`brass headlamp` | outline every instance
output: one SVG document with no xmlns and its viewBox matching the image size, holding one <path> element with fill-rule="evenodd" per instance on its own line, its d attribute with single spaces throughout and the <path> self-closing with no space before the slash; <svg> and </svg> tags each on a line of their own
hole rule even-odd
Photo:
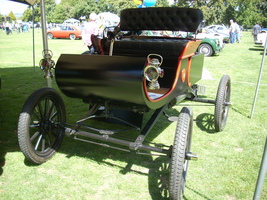
<svg viewBox="0 0 267 200">
<path fill-rule="evenodd" d="M 161 77 L 161 79 L 164 75 L 164 70 L 160 68 L 161 64 L 162 64 L 163 60 L 162 56 L 161 56 L 157 54 L 149 54 L 147 58 L 148 65 L 145 67 L 144 72 L 144 76 L 146 79 L 146 80 L 150 82 L 148 85 L 149 89 L 153 90 L 156 89 L 160 89 L 160 86 L 158 82 L 158 78 Z"/>
</svg>

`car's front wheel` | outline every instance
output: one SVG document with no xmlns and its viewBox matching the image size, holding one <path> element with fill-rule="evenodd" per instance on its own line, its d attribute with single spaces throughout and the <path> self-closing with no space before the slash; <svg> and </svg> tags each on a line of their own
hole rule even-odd
<svg viewBox="0 0 267 200">
<path fill-rule="evenodd" d="M 214 53 L 212 48 L 211 45 L 207 44 L 208 43 L 203 43 L 202 45 L 201 43 L 198 49 L 198 52 L 204 54 L 204 56 L 209 57 L 207 56 L 212 56 Z"/>
<path fill-rule="evenodd" d="M 64 127 L 66 120 L 66 115 L 65 106 L 63 101 L 59 93 L 55 90 L 51 88 L 40 88 L 30 95 L 24 105 L 21 113 L 19 117 L 18 128 L 18 140 L 20 148 L 26 158 L 34 163 L 38 164 L 42 164 L 53 156 L 57 150 L 61 145 L 63 139 L 64 133 Z"/>
<path fill-rule="evenodd" d="M 69 38 L 72 40 L 75 40 L 76 39 L 76 35 L 74 34 L 70 34 Z"/>
</svg>

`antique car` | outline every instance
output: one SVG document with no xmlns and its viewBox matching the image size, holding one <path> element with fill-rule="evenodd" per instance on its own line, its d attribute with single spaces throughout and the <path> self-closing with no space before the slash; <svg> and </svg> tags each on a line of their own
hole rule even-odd
<svg viewBox="0 0 267 200">
<path fill-rule="evenodd" d="M 18 137 L 19 145 L 26 158 L 35 164 L 42 164 L 52 157 L 61 145 L 64 136 L 92 144 L 138 154 L 165 156 L 169 163 L 169 199 L 182 199 L 184 191 L 189 160 L 197 160 L 197 154 L 190 151 L 193 128 L 193 113 L 191 107 L 183 107 L 177 116 L 168 116 L 165 111 L 185 100 L 211 104 L 215 105 L 214 114 L 214 127 L 216 131 L 221 131 L 225 128 L 229 108 L 231 104 L 230 99 L 231 84 L 229 75 L 223 75 L 218 87 L 217 95 L 215 100 L 205 99 L 200 99 L 201 87 L 196 84 L 202 77 L 204 55 L 196 52 L 202 40 L 195 39 L 149 36 L 141 36 L 136 33 L 145 30 L 162 30 L 195 32 L 203 19 L 203 14 L 199 9 L 170 7 L 154 8 L 144 8 L 126 9 L 121 12 L 119 25 L 114 32 L 109 32 L 107 38 L 100 39 L 91 37 L 96 51 L 92 54 L 62 54 L 55 65 L 48 50 L 39 64 L 48 79 L 53 76 L 51 70 L 55 67 L 55 79 L 60 91 L 68 97 L 81 99 L 84 103 L 88 104 L 88 109 L 82 118 L 77 120 L 74 124 L 67 124 L 65 106 L 60 93 L 51 87 L 40 88 L 31 94 L 23 106 L 18 123 Z M 153 134 L 153 128 L 161 116 L 177 123 L 174 139 L 172 145 L 155 144 L 148 140 L 148 134 Z M 119 129 L 103 126 L 97 128 L 94 119 L 113 126 L 119 124 L 126 128 Z M 137 134 L 129 137 L 129 130 L 135 130 Z M 152 113 L 147 120 L 143 118 L 148 112 Z"/>
<path fill-rule="evenodd" d="M 80 39 L 82 38 L 81 33 L 82 35 L 82 28 L 78 26 L 68 25 L 64 25 L 57 29 L 52 29 L 47 31 L 47 37 L 48 39 L 59 38 L 68 38 L 72 40 L 75 40 L 76 38 Z"/>
</svg>

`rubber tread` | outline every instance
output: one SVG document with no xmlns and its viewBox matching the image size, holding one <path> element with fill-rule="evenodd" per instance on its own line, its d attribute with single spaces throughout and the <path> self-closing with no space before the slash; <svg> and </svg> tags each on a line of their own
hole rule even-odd
<svg viewBox="0 0 267 200">
<path fill-rule="evenodd" d="M 29 132 L 29 127 L 32 113 L 36 106 L 40 101 L 44 99 L 48 96 L 53 98 L 58 106 L 60 110 L 60 112 L 59 110 L 61 116 L 60 123 L 65 124 L 66 120 L 66 115 L 65 106 L 63 101 L 59 93 L 55 90 L 51 88 L 40 88 L 31 94 L 24 104 L 22 111 L 19 117 L 18 128 L 18 140 L 20 148 L 23 153 L 27 159 L 37 164 L 41 164 L 51 158 L 60 146 L 62 142 L 64 134 L 60 134 L 56 140 L 56 144 L 49 151 L 42 154 L 35 152 L 35 151 L 32 146 L 30 139 Z"/>
<path fill-rule="evenodd" d="M 223 75 L 220 81 L 218 88 L 215 102 L 214 119 L 215 130 L 218 132 L 222 131 L 224 128 L 226 124 L 227 118 L 228 116 L 229 106 L 224 106 L 225 102 L 230 102 L 231 88 L 231 81 L 229 75 Z"/>
<path fill-rule="evenodd" d="M 170 168 L 170 185 L 169 189 L 170 197 L 171 200 L 177 200 L 182 199 L 183 194 L 186 180 L 183 180 L 184 170 L 185 155 L 186 151 L 190 151 L 191 144 L 192 130 L 192 111 L 190 108 L 184 107 L 181 112 L 178 118 L 178 121 L 176 130 L 172 152 Z M 185 170 L 187 171 L 187 169 L 188 165 L 187 165 Z"/>
</svg>

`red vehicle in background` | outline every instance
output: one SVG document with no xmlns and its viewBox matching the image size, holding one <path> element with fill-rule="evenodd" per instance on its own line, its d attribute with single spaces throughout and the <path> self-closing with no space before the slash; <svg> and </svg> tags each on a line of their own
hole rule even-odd
<svg viewBox="0 0 267 200">
<path fill-rule="evenodd" d="M 59 38 L 70 38 L 71 40 L 75 40 L 77 38 L 81 39 L 82 37 L 81 35 L 82 31 L 82 27 L 69 25 L 65 25 L 65 26 L 60 27 L 60 29 L 54 29 L 47 31 L 47 35 L 48 39 Z"/>
</svg>

